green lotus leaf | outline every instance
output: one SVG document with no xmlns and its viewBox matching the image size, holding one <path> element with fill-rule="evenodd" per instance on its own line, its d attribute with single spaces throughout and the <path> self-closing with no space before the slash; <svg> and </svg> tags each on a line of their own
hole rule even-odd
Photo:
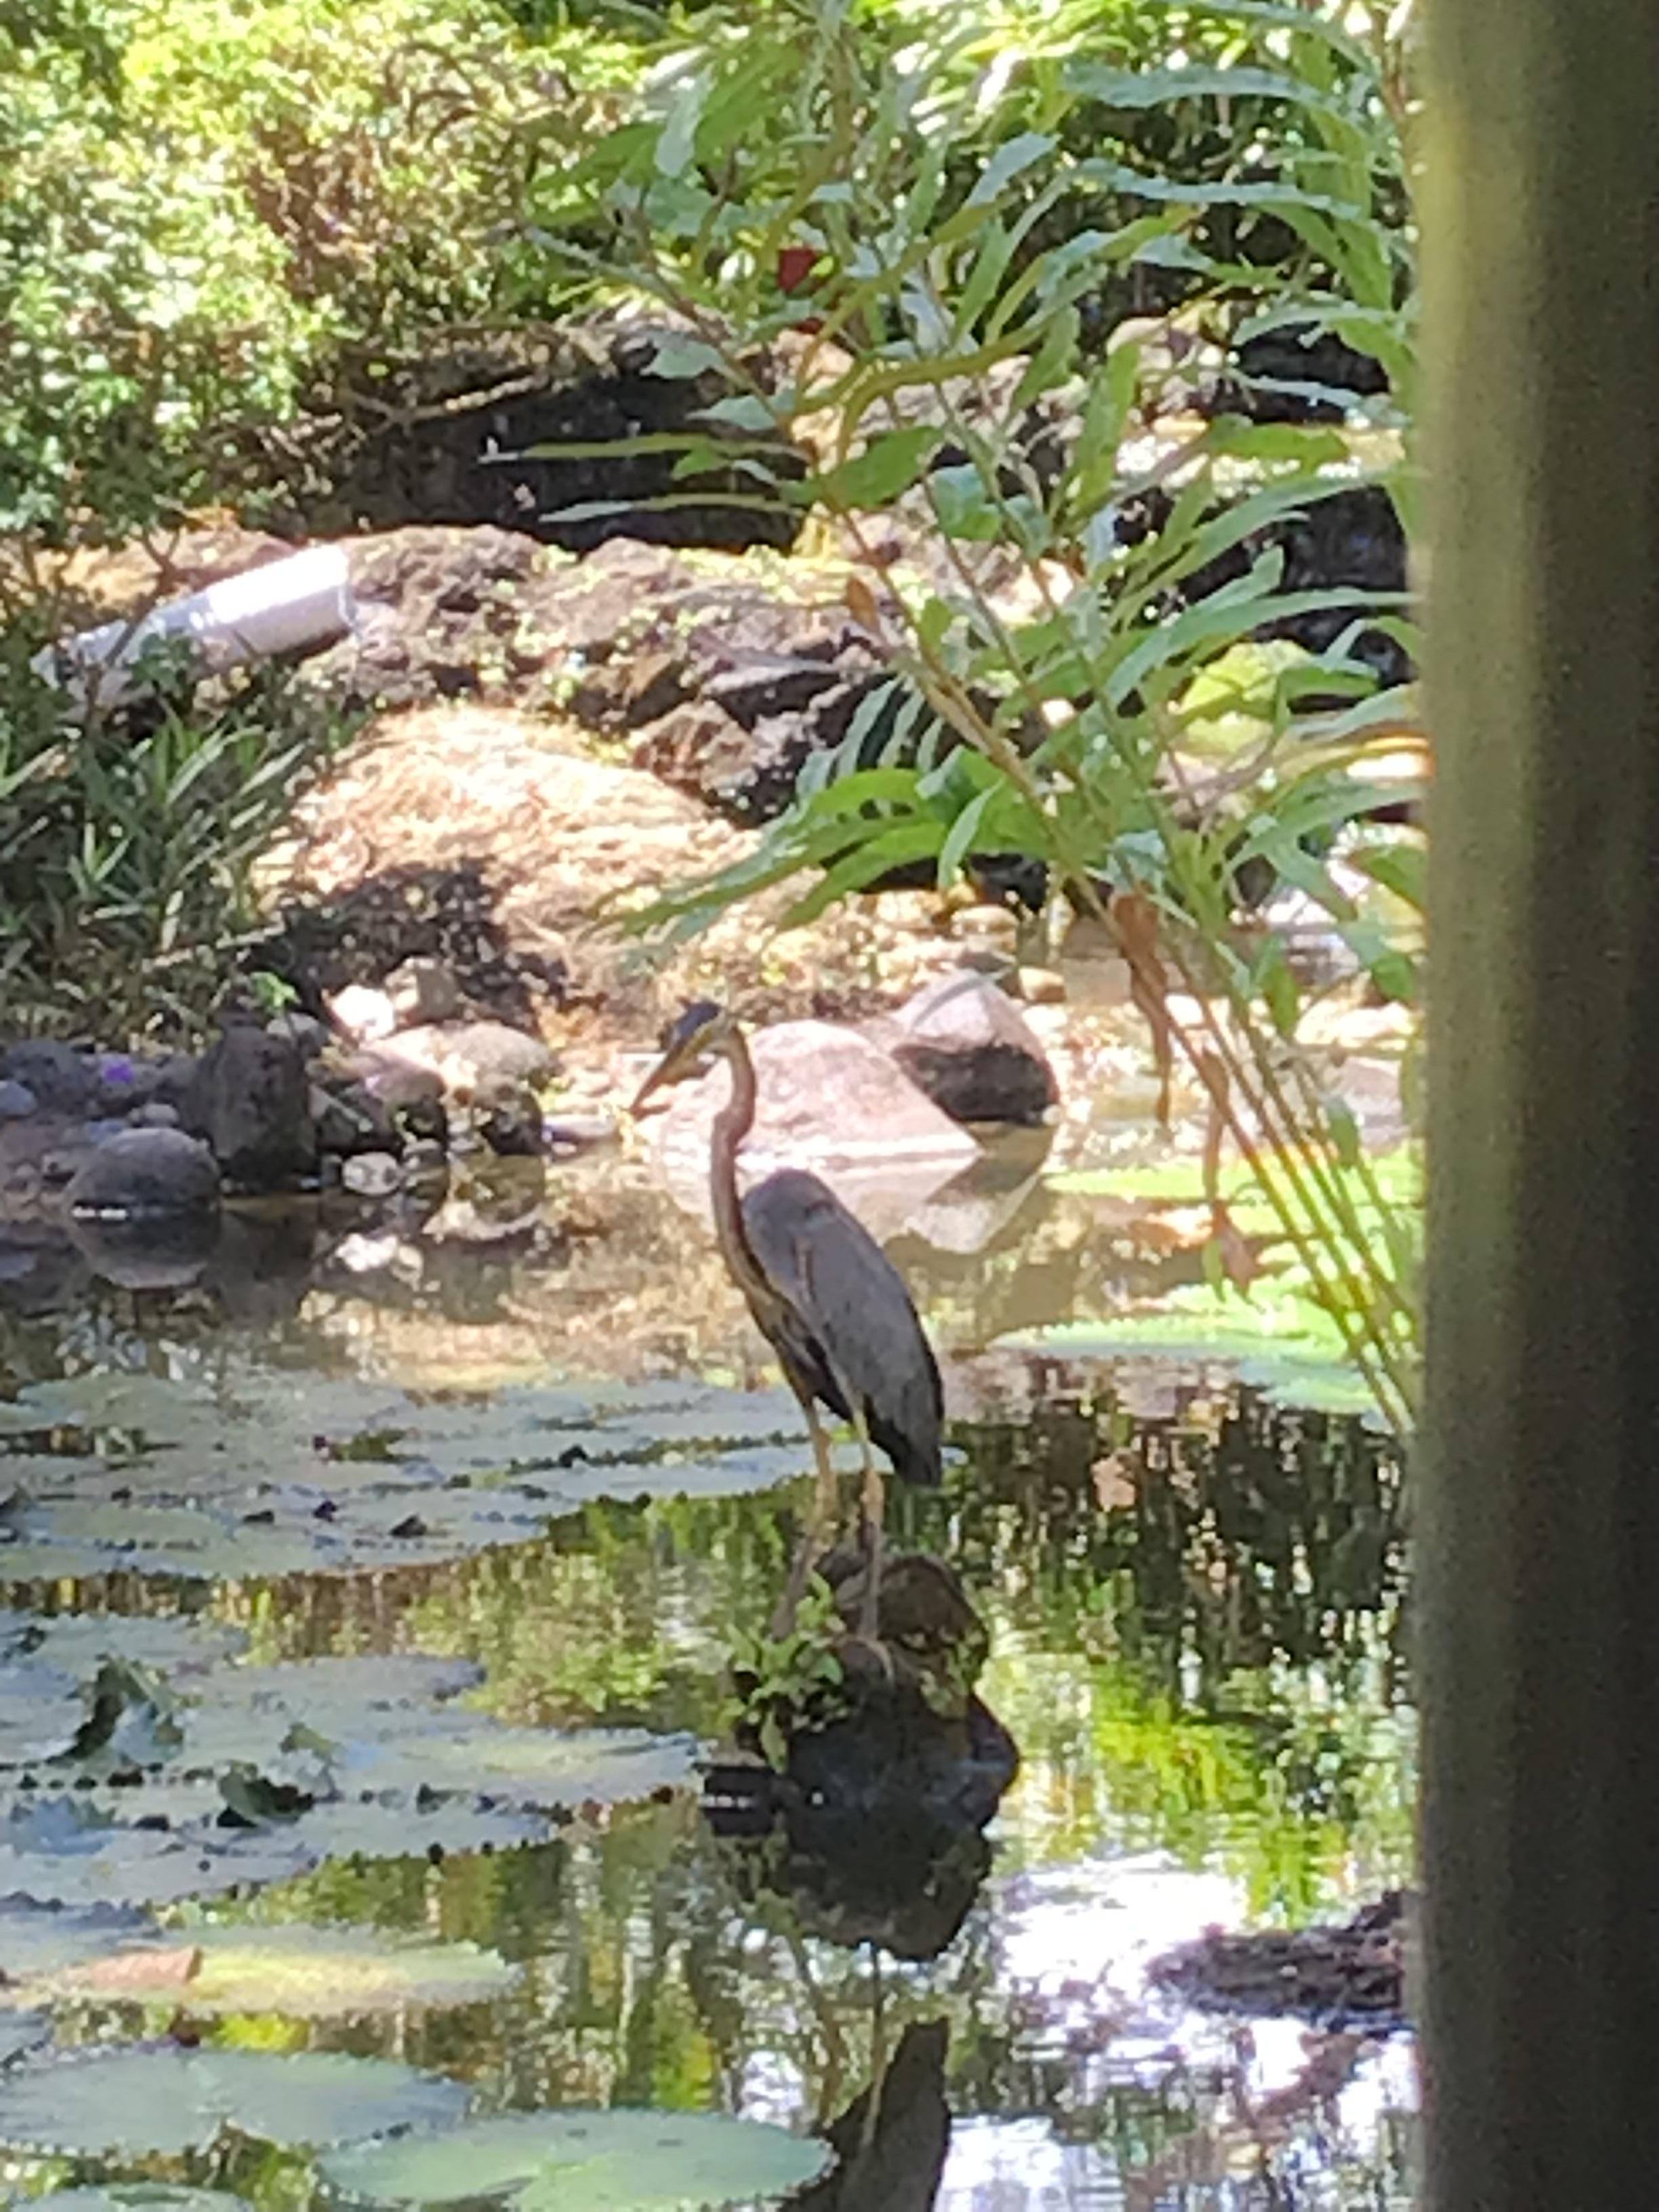
<svg viewBox="0 0 1659 2212">
<path fill-rule="evenodd" d="M 246 2200 L 226 2192 L 155 2182 L 111 2182 L 97 2185 L 57 2191 L 27 2200 L 30 2212 L 249 2212 Z"/>
<path fill-rule="evenodd" d="M 0 2075 L 0 2142 L 16 2150 L 72 2156 L 178 2154 L 207 2149 L 226 2128 L 278 2145 L 329 2146 L 356 2142 L 395 2130 L 444 2127 L 459 2119 L 469 2097 L 462 2084 L 389 2061 L 313 2052 L 283 2055 L 232 2050 L 130 2046 L 19 2064 Z"/>
<path fill-rule="evenodd" d="M 710 2114 L 622 2109 L 516 2115 L 472 2123 L 438 2136 L 368 2144 L 325 2156 L 321 2171 L 332 2189 L 347 2198 L 387 2206 L 437 2208 L 486 2197 L 530 2212 L 701 2212 L 732 2203 L 772 2203 L 822 2175 L 831 2160 L 826 2146 L 767 2124 Z"/>
<path fill-rule="evenodd" d="M 514 1985 L 521 1972 L 495 1954 L 469 1943 L 424 1943 L 387 1937 L 374 1929 L 285 1923 L 269 1927 L 232 1925 L 175 1929 L 51 1975 L 32 1992 L 45 2001 L 169 2001 L 191 2014 L 265 2013 L 316 2019 L 434 2009 L 490 2001 Z"/>
</svg>

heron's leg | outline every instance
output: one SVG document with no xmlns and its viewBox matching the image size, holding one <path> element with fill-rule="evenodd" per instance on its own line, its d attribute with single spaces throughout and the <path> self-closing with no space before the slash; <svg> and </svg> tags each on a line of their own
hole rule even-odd
<svg viewBox="0 0 1659 2212">
<path fill-rule="evenodd" d="M 859 1623 L 859 1635 L 871 1642 L 878 1640 L 880 1584 L 883 1562 L 883 1528 L 884 1512 L 884 1483 L 873 1458 L 870 1439 L 864 1422 L 860 1418 L 855 1424 L 862 1457 L 863 1476 L 860 1500 L 861 1532 L 866 1555 L 866 1577 Z"/>
<path fill-rule="evenodd" d="M 769 1626 L 769 1634 L 775 1639 L 790 1632 L 813 1564 L 823 1547 L 825 1536 L 835 1522 L 839 1502 L 837 1479 L 830 1455 L 829 1442 L 813 1401 L 803 1399 L 803 1407 L 811 1438 L 817 1469 L 812 1498 L 805 1530 L 785 1588 Z"/>
</svg>

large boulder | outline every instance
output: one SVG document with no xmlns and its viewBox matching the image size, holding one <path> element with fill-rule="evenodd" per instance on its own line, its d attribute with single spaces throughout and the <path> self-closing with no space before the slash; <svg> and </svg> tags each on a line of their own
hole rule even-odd
<svg viewBox="0 0 1659 2212">
<path fill-rule="evenodd" d="M 290 1036 L 246 1023 L 227 1028 L 202 1059 L 180 1112 L 186 1130 L 205 1139 L 225 1176 L 245 1189 L 264 1190 L 286 1187 L 313 1170 L 318 1151 L 306 1056 Z"/>
<path fill-rule="evenodd" d="M 0 1076 L 31 1092 L 35 1105 L 54 1113 L 77 1114 L 92 1110 L 99 1091 L 99 1070 L 94 1058 L 62 1042 L 45 1038 L 21 1040 L 0 1051 Z"/>
<path fill-rule="evenodd" d="M 477 1020 L 422 1025 L 400 1030 L 380 1041 L 374 1049 L 379 1059 L 437 1076 L 448 1093 L 459 1101 L 488 1103 L 546 1080 L 557 1068 L 557 1056 L 541 1038 L 495 1020 Z"/>
<path fill-rule="evenodd" d="M 309 526 L 335 530 L 412 523 L 492 524 L 581 553 L 617 535 L 675 544 L 732 548 L 793 544 L 803 516 L 781 500 L 759 507 L 753 499 L 755 433 L 726 431 L 706 411 L 738 388 L 702 346 L 694 358 L 689 329 L 660 312 L 621 308 L 564 325 L 544 340 L 456 343 L 389 379 L 377 425 L 338 454 L 333 495 L 310 502 Z M 732 465 L 677 476 L 682 449 L 663 441 L 678 437 L 704 443 L 733 441 Z M 799 480 L 806 472 L 805 455 L 781 436 L 769 441 L 768 461 L 776 478 Z M 772 372 L 763 359 L 748 364 L 763 380 Z"/>
<path fill-rule="evenodd" d="M 1058 1085 L 1042 1045 L 1017 1006 L 988 978 L 966 970 L 947 975 L 924 988 L 905 1005 L 885 1035 L 893 1056 L 909 1079 L 939 1107 L 957 1121 L 1038 1125 L 1058 1103 Z"/>
<path fill-rule="evenodd" d="M 739 1158 L 739 1179 L 747 1185 L 784 1166 L 805 1167 L 821 1176 L 876 1236 L 899 1230 L 931 1194 L 979 1155 L 976 1142 L 921 1092 L 886 1053 L 857 1031 L 837 1024 L 805 1021 L 780 1024 L 757 1032 L 750 1042 L 759 1086 L 757 1118 Z M 656 1151 L 672 1192 L 688 1210 L 708 1213 L 709 1149 L 714 1118 L 729 1097 L 729 1072 L 722 1062 L 701 1081 L 678 1090 L 658 1128 Z"/>
<path fill-rule="evenodd" d="M 64 1198 L 71 1215 L 88 1220 L 125 1221 L 186 1216 L 201 1217 L 216 1214 L 220 1202 L 220 1177 L 211 1148 L 174 1128 L 145 1127 L 125 1130 L 108 1138 L 88 1156 L 68 1184 Z"/>
</svg>

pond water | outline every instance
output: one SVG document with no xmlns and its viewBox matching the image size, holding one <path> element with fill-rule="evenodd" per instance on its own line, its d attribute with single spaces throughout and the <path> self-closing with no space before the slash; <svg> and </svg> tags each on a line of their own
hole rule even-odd
<svg viewBox="0 0 1659 2212">
<path fill-rule="evenodd" d="M 725 2113 L 835 2136 L 842 2160 L 798 2199 L 818 2212 L 1243 2212 L 1405 2206 L 1415 2091 L 1410 2042 L 1384 2017 L 1287 2013 L 1247 1984 L 1226 2013 L 1150 1974 L 1154 1960 L 1209 1931 L 1338 1922 L 1410 1878 L 1413 1734 L 1401 1654 L 1399 1469 L 1357 1418 L 1271 1401 L 1205 1364 L 1063 1356 L 1030 1332 L 1108 1315 L 1122 1295 L 1198 1276 L 1195 1255 L 1109 1200 L 1007 1176 L 951 1250 L 951 1209 L 894 1244 L 947 1360 L 951 1452 L 941 1492 L 891 1495 L 890 1540 L 950 1559 L 991 1632 L 980 1696 L 1017 1741 L 1021 1767 L 986 1832 L 937 1875 L 911 1957 L 858 1942 L 859 1908 L 800 1853 L 711 1827 L 691 1764 L 725 1725 L 724 1662 L 769 1613 L 805 1503 L 811 1455 L 699 1223 L 678 1212 L 643 1169 L 613 1156 L 538 1176 L 514 1166 L 422 1225 L 295 1212 L 236 1219 L 210 1253 L 115 1252 L 40 1239 L 0 1249 L 0 2137 L 21 2144 L 6 2183 L 20 2197 L 111 2177 L 205 2185 L 273 2209 L 312 2200 L 321 2123 L 252 2119 L 221 2084 L 234 2127 L 176 2142 L 154 2124 L 159 2075 L 76 2114 L 18 2118 L 55 2045 L 201 2054 L 343 2054 L 450 2076 L 485 2114 L 597 2106 Z M 541 2209 L 667 2204 L 632 2153 L 536 2198 Z M 411 2191 L 326 2169 L 337 2191 L 406 2202 Z M 879 2123 L 831 2128 L 880 2077 Z"/>
</svg>

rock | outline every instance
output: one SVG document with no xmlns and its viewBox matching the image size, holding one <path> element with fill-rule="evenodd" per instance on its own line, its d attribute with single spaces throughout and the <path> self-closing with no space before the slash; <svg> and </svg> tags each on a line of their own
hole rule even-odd
<svg viewBox="0 0 1659 2212">
<path fill-rule="evenodd" d="M 1019 926 L 1017 915 L 1009 908 L 1000 904 L 981 903 L 960 908 L 953 917 L 952 934 L 963 945 L 993 950 L 1012 956 L 1017 949 Z"/>
<path fill-rule="evenodd" d="M 95 1111 L 102 1115 L 127 1115 L 154 1095 L 160 1071 L 158 1064 L 123 1053 L 100 1053 L 92 1056 L 98 1085 L 93 1103 Z"/>
<path fill-rule="evenodd" d="M 292 1039 L 247 1024 L 229 1026 L 201 1060 L 183 1112 L 185 1129 L 206 1139 L 224 1173 L 239 1185 L 253 1190 L 279 1188 L 311 1171 L 316 1158 L 316 1131 L 311 1110 L 309 1084 L 304 1058 Z"/>
<path fill-rule="evenodd" d="M 0 1079 L 0 1121 L 27 1119 L 39 1109 L 40 1101 L 34 1091 L 22 1082 L 8 1078 Z"/>
<path fill-rule="evenodd" d="M 930 1194 L 979 1154 L 975 1141 L 919 1091 L 889 1054 L 855 1030 L 810 1020 L 781 1024 L 757 1032 L 750 1040 L 758 1081 L 757 1119 L 739 1158 L 740 1176 L 748 1183 L 787 1164 L 811 1169 L 823 1176 L 875 1235 L 891 1234 Z M 660 1123 L 655 1147 L 676 1200 L 701 1213 L 708 1212 L 708 1149 L 714 1116 L 729 1096 L 729 1074 L 722 1063 L 701 1081 L 677 1090 Z"/>
<path fill-rule="evenodd" d="M 399 1161 L 387 1152 L 365 1152 L 344 1159 L 341 1172 L 341 1182 L 344 1188 L 358 1196 L 379 1200 L 394 1194 L 403 1185 L 403 1172 Z"/>
<path fill-rule="evenodd" d="M 418 1103 L 441 1102 L 444 1096 L 443 1079 L 434 1067 L 391 1058 L 373 1051 L 353 1055 L 340 1070 L 354 1084 L 394 1112 L 400 1112 Z"/>
<path fill-rule="evenodd" d="M 543 1121 L 543 1136 L 548 1150 L 559 1152 L 574 1152 L 617 1141 L 619 1127 L 616 1115 L 605 1112 L 583 1113 L 572 1111 L 561 1113 Z"/>
<path fill-rule="evenodd" d="M 1052 1005 L 1063 1003 L 1066 996 L 1066 978 L 1055 969 L 1036 966 L 1021 966 L 1015 972 L 1020 996 L 1030 1005 Z"/>
<path fill-rule="evenodd" d="M 93 1109 L 100 1083 L 96 1062 L 89 1056 L 64 1043 L 52 1039 L 31 1039 L 10 1046 L 0 1057 L 0 1075 L 31 1091 L 39 1107 L 55 1113 L 78 1114 Z"/>
<path fill-rule="evenodd" d="M 177 1129 L 132 1127 L 112 1136 L 81 1164 L 69 1182 L 65 1198 L 72 1213 L 87 1218 L 125 1218 L 216 1211 L 220 1202 L 220 1178 L 211 1149 Z"/>
<path fill-rule="evenodd" d="M 414 957 L 441 958 L 471 998 L 517 1019 L 539 1000 L 562 1005 L 568 980 L 560 957 L 513 944 L 500 921 L 503 896 L 515 879 L 509 858 L 499 869 L 487 855 L 493 842 L 485 822 L 497 816 L 522 838 L 527 824 L 522 791 L 507 791 L 502 772 L 514 738 L 532 736 L 538 767 L 548 753 L 544 726 L 475 710 L 477 738 L 465 768 L 423 750 L 417 774 L 429 789 L 418 794 L 410 790 L 408 756 L 392 777 L 404 788 L 393 798 L 337 781 L 319 805 L 332 834 L 342 834 L 362 856 L 367 842 L 385 847 L 373 868 L 327 872 L 328 889 L 313 882 L 301 899 L 283 904 L 276 927 L 248 957 L 284 977 L 316 1006 L 354 983 L 366 986 Z M 450 714 L 414 717 L 437 740 L 455 726 Z M 469 858 L 453 858 L 456 828 L 462 823 Z M 314 816 L 305 826 L 313 839 L 318 824 Z M 419 811 L 421 830 L 410 817 L 410 805 Z"/>
<path fill-rule="evenodd" d="M 449 1132 L 449 1119 L 445 1102 L 445 1085 L 437 1070 L 368 1054 L 357 1055 L 349 1065 L 353 1094 L 363 1096 L 389 1117 L 390 1126 L 409 1139 L 446 1144 Z"/>
<path fill-rule="evenodd" d="M 556 1070 L 556 1057 L 542 1040 L 499 1022 L 483 1020 L 444 1025 L 425 1025 L 399 1031 L 380 1042 L 381 1056 L 438 1074 L 449 1094 L 465 1101 L 488 1091 L 492 1085 L 524 1085 L 543 1082 Z"/>
<path fill-rule="evenodd" d="M 975 975 L 998 985 L 1012 983 L 1017 976 L 1017 965 L 1012 955 L 989 945 L 981 945 L 962 947 L 951 971 L 938 981 L 949 981 L 951 973 Z"/>
<path fill-rule="evenodd" d="M 378 1042 L 392 1035 L 401 1025 L 389 993 L 367 985 L 352 983 L 326 999 L 329 1015 L 337 1030 L 356 1043 Z"/>
<path fill-rule="evenodd" d="M 152 1065 L 149 1095 L 154 1100 L 172 1105 L 183 1112 L 196 1082 L 199 1062 L 193 1054 L 179 1052 L 168 1054 Z"/>
<path fill-rule="evenodd" d="M 934 1103 L 958 1121 L 1037 1124 L 1058 1102 L 1058 1085 L 1041 1044 L 1013 1003 L 983 976 L 958 974 L 925 988 L 900 1011 L 890 1049 L 900 1066 Z"/>
<path fill-rule="evenodd" d="M 345 1157 L 402 1151 L 402 1142 L 391 1107 L 363 1086 L 352 1085 L 330 1089 L 313 1084 L 310 1095 L 312 1112 L 316 1128 L 318 1151 L 324 1156 Z"/>
<path fill-rule="evenodd" d="M 289 1039 L 307 1060 L 315 1059 L 326 1048 L 331 1040 L 331 1032 L 327 1024 L 312 1015 L 293 1008 L 270 1019 L 266 1026 L 270 1034 Z"/>
<path fill-rule="evenodd" d="M 153 1208 L 103 1213 L 89 1211 L 72 1216 L 70 1232 L 74 1246 L 96 1275 L 123 1288 L 137 1291 L 179 1291 L 200 1281 L 216 1255 L 224 1226 L 215 1205 L 190 1209 Z"/>
<path fill-rule="evenodd" d="M 488 1105 L 477 1120 L 477 1133 L 487 1148 L 499 1157 L 525 1158 L 539 1156 L 544 1149 L 540 1108 L 534 1093 L 523 1086 L 491 1085 Z"/>
<path fill-rule="evenodd" d="M 178 1128 L 181 1124 L 181 1116 L 178 1108 L 164 1100 L 152 1098 L 133 1109 L 129 1118 L 136 1126 L 157 1128 Z"/>
<path fill-rule="evenodd" d="M 699 473 L 693 502 L 663 435 L 731 436 L 703 412 L 738 387 L 715 366 L 687 375 L 664 369 L 672 347 L 684 349 L 689 331 L 659 308 L 623 307 L 566 322 L 544 343 L 459 341 L 386 379 L 377 395 L 375 424 L 340 467 L 334 498 L 312 514 L 313 526 L 489 523 L 582 553 L 617 537 L 675 544 L 737 548 L 793 544 L 800 527 L 800 514 L 729 503 L 730 493 L 752 494 L 753 480 L 738 466 Z M 775 475 L 798 480 L 805 474 L 805 456 L 781 438 L 771 441 L 767 460 Z M 549 452 L 548 448 L 611 447 L 605 453 Z M 757 357 L 750 373 L 769 378 L 771 366 Z"/>
<path fill-rule="evenodd" d="M 417 957 L 404 962 L 386 978 L 385 993 L 394 1015 L 393 1030 L 447 1021 L 457 1017 L 462 1010 L 462 994 L 454 973 L 440 960 Z"/>
<path fill-rule="evenodd" d="M 448 1181 L 450 1168 L 447 1152 L 441 1141 L 418 1137 L 408 1145 L 402 1161 L 405 1188 L 424 1193 L 441 1192 Z"/>
</svg>

